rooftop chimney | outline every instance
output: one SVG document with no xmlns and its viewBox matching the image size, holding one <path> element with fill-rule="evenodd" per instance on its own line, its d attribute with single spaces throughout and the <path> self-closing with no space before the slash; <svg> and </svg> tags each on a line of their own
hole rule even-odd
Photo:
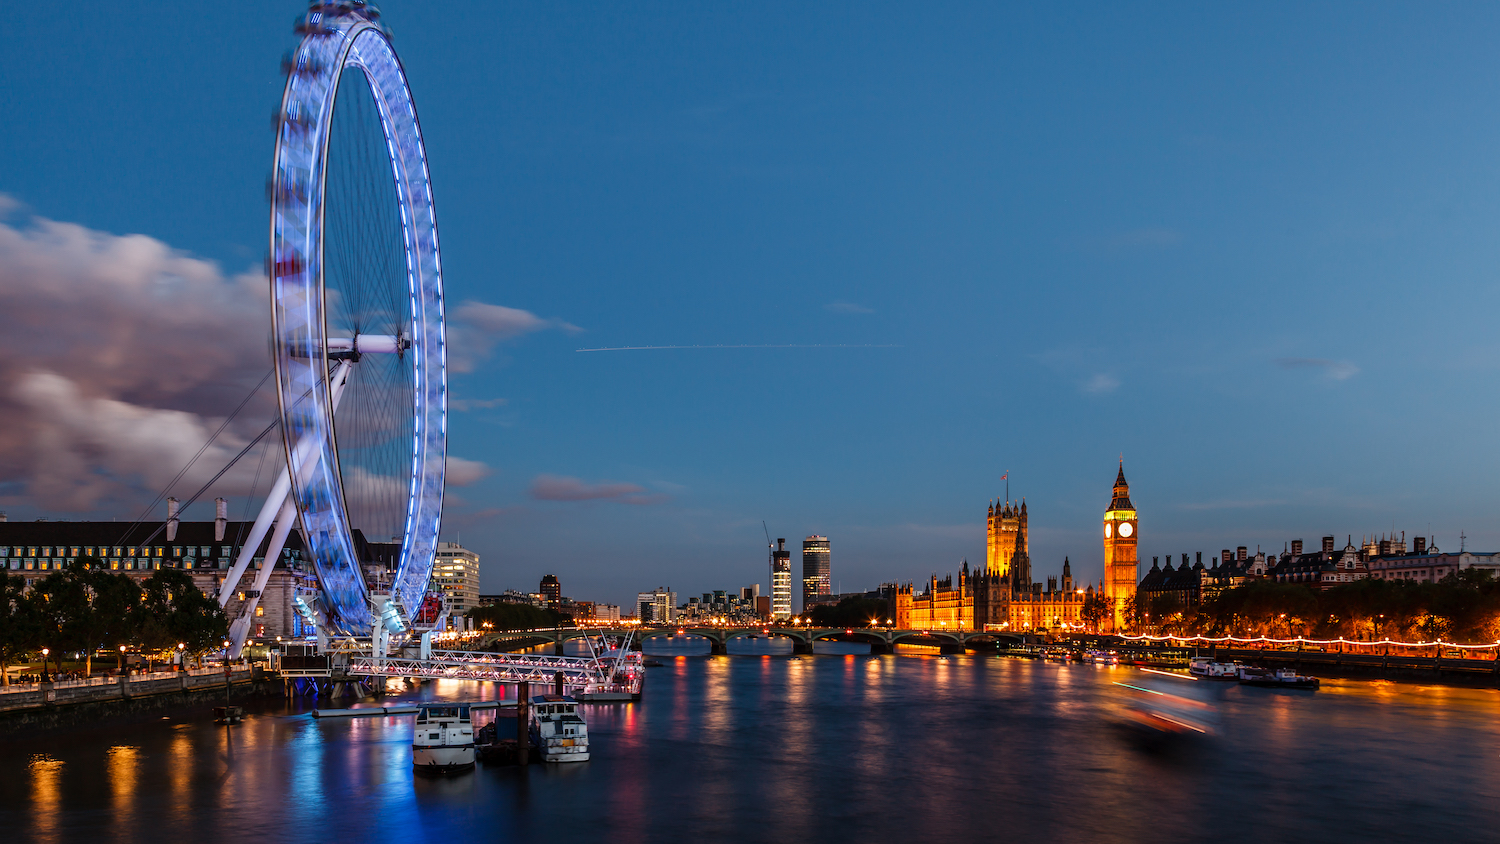
<svg viewBox="0 0 1500 844">
<path fill-rule="evenodd" d="M 179 508 L 179 501 L 174 497 L 167 498 L 167 522 L 165 531 L 167 542 L 174 542 L 177 532 L 179 524 L 178 512 Z"/>
<path fill-rule="evenodd" d="M 5 512 L 0 512 L 0 523 L 8 522 L 8 517 Z"/>
<path fill-rule="evenodd" d="M 1244 561 L 1248 558 L 1247 547 L 1245 546 L 1238 546 L 1236 550 L 1236 556 L 1238 561 Z"/>
<path fill-rule="evenodd" d="M 1291 540 L 1291 554 L 1295 556 L 1300 556 L 1303 552 L 1303 539 Z"/>
<path fill-rule="evenodd" d="M 1414 538 L 1413 543 L 1413 550 L 1415 554 L 1426 554 L 1427 541 L 1426 537 L 1419 536 Z"/>
<path fill-rule="evenodd" d="M 1335 537 L 1331 536 L 1324 536 L 1322 539 L 1322 551 L 1332 553 L 1335 549 Z"/>
<path fill-rule="evenodd" d="M 215 499 L 216 514 L 215 521 L 215 542 L 222 542 L 225 536 L 227 521 L 227 500 L 221 497 Z"/>
</svg>

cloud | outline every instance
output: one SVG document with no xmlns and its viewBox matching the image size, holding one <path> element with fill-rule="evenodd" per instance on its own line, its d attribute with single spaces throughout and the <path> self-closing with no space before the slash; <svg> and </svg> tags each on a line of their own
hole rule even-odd
<svg viewBox="0 0 1500 844">
<path fill-rule="evenodd" d="M 1359 373 L 1360 369 L 1351 362 L 1316 358 L 1280 358 L 1273 361 L 1276 365 L 1284 369 L 1311 369 L 1320 370 L 1329 379 L 1343 381 Z"/>
<path fill-rule="evenodd" d="M 541 474 L 533 480 L 530 490 L 531 497 L 537 500 L 558 501 L 610 500 L 632 504 L 654 504 L 666 500 L 666 496 L 647 494 L 645 488 L 637 484 L 604 482 L 591 484 L 575 477 Z"/>
<path fill-rule="evenodd" d="M 449 397 L 447 404 L 448 409 L 457 412 L 466 412 L 476 409 L 488 409 L 505 405 L 508 400 L 503 398 L 499 398 L 483 400 L 463 399 L 456 399 Z"/>
<path fill-rule="evenodd" d="M 1085 393 L 1100 395 L 1114 392 L 1120 385 L 1120 379 L 1108 373 L 1098 373 L 1083 382 L 1080 387 Z"/>
<path fill-rule="evenodd" d="M 23 214 L 17 224 L 0 223 L 0 312 L 6 316 L 0 346 L 0 474 L 21 488 L 20 502 L 48 509 L 76 512 L 119 506 L 145 488 L 153 493 L 172 478 L 269 368 L 267 284 L 256 271 L 227 277 L 216 264 L 186 255 L 146 235 L 115 235 Z M 274 416 L 274 393 L 266 388 L 178 487 L 204 482 Z M 248 491 L 254 474 L 254 460 L 247 472 L 232 471 L 217 488 L 221 492 Z M 11 198 L 0 195 L 5 211 L 20 208 Z"/>
<path fill-rule="evenodd" d="M 493 470 L 487 465 L 482 462 L 465 459 L 449 455 L 446 459 L 445 484 L 453 486 L 467 486 L 477 482 L 491 474 Z"/>
<path fill-rule="evenodd" d="M 583 329 L 564 321 L 539 317 L 528 311 L 469 299 L 448 313 L 448 367 L 455 372 L 471 372 L 481 359 L 488 356 L 496 344 L 548 329 L 557 329 L 572 334 L 581 333 Z"/>
<path fill-rule="evenodd" d="M 145 235 L 118 235 L 30 215 L 14 198 L 0 194 L 0 365 L 0 506 L 27 506 L 49 511 L 133 516 L 135 508 L 163 488 L 270 369 L 268 284 L 259 267 L 235 275 Z M 277 415 L 273 380 L 265 386 L 171 492 L 181 497 L 199 488 Z M 519 310 L 474 302 L 459 306 L 460 331 L 489 331 L 465 354 L 471 363 L 482 358 L 497 339 L 544 328 L 571 329 L 566 324 L 537 318 Z M 256 482 L 259 454 L 252 453 L 219 481 L 208 495 L 239 495 L 267 489 L 278 465 L 280 441 L 267 437 L 271 449 Z M 452 477 L 478 480 L 478 465 L 465 460 Z M 470 407 L 497 406 L 502 400 L 470 400 Z"/>
<path fill-rule="evenodd" d="M 834 313 L 849 314 L 873 314 L 874 310 L 865 306 L 853 303 L 840 301 L 825 304 L 824 308 L 829 311 Z"/>
</svg>

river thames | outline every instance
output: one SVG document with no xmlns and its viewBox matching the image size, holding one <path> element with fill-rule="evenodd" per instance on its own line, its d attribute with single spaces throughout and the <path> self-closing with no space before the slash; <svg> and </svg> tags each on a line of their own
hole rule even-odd
<svg viewBox="0 0 1500 844">
<path fill-rule="evenodd" d="M 675 641 L 647 647 L 664 665 L 648 669 L 643 701 L 585 707 L 594 759 L 566 766 L 488 767 L 447 779 L 414 777 L 410 764 L 411 716 L 318 720 L 277 700 L 252 702 L 244 725 L 216 728 L 201 709 L 128 724 L 89 727 L 0 741 L 0 819 L 7 841 L 271 842 L 288 841 L 519 841 L 906 842 L 1006 840 L 1046 842 L 1301 841 L 1495 841 L 1500 785 L 1500 691 L 1329 679 L 1315 694 L 1166 679 L 1131 669 L 913 652 L 871 657 L 860 646 L 820 643 L 818 656 L 790 657 L 778 642 L 735 642 L 741 654 L 710 658 L 704 644 Z M 1145 752 L 1113 726 L 1111 707 L 1125 689 L 1119 685 L 1180 684 L 1216 708 L 1219 734 L 1167 753 Z M 498 686 L 445 681 L 385 698 L 494 699 Z"/>
</svg>

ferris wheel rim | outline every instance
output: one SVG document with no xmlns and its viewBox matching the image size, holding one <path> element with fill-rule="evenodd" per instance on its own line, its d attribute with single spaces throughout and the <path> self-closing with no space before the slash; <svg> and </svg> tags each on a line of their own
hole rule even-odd
<svg viewBox="0 0 1500 844">
<path fill-rule="evenodd" d="M 335 392 L 333 373 L 347 379 L 350 363 L 331 368 L 324 247 L 328 159 L 334 109 L 345 70 L 353 68 L 364 75 L 375 99 L 394 180 L 392 197 L 399 208 L 411 311 L 410 364 L 414 372 L 412 464 L 408 478 L 407 513 L 391 607 L 414 615 L 430 577 L 440 524 L 446 444 L 446 363 L 440 254 L 425 151 L 415 105 L 403 68 L 384 30 L 359 8 L 309 13 L 304 36 L 291 64 L 279 114 L 272 186 L 270 284 L 278 396 L 288 470 L 304 538 L 322 589 L 330 626 L 344 633 L 368 632 L 371 615 L 369 593 L 354 544 L 334 418 Z"/>
</svg>

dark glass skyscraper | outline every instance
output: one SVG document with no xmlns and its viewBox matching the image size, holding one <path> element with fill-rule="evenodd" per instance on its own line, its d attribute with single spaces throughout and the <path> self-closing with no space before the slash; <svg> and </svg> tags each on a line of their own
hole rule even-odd
<svg viewBox="0 0 1500 844">
<path fill-rule="evenodd" d="M 561 606 L 561 590 L 559 578 L 552 574 L 548 574 L 543 576 L 540 582 L 539 590 L 548 608 L 557 609 Z"/>
<path fill-rule="evenodd" d="M 831 595 L 831 565 L 830 542 L 826 536 L 814 535 L 804 539 L 802 551 L 803 611 L 806 612 L 810 607 L 818 602 L 817 598 Z"/>
</svg>

